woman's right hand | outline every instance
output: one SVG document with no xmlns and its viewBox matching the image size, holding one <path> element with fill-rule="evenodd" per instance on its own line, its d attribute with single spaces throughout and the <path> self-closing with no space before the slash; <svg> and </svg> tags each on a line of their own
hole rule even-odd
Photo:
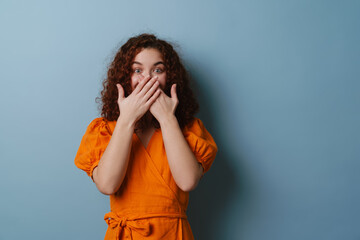
<svg viewBox="0 0 360 240">
<path fill-rule="evenodd" d="M 120 115 L 123 120 L 127 121 L 131 124 L 135 124 L 137 120 L 138 120 L 148 111 L 150 107 L 160 94 L 161 92 L 159 88 L 159 83 L 157 80 L 157 76 L 152 77 L 148 76 L 144 78 L 139 78 L 139 82 L 134 89 L 131 94 L 127 97 L 124 96 L 124 89 L 120 84 L 116 84 L 118 91 L 118 104 L 120 111 Z"/>
</svg>

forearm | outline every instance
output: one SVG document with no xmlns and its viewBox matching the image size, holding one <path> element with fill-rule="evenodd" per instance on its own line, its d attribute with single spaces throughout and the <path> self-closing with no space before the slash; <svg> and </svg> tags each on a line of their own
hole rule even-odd
<svg viewBox="0 0 360 240">
<path fill-rule="evenodd" d="M 102 156 L 98 165 L 93 172 L 93 178 L 96 185 L 100 192 L 109 195 L 114 193 L 118 190 L 122 183 L 126 173 L 131 149 L 133 132 L 134 132 L 134 124 L 119 117 L 108 145 Z"/>
<path fill-rule="evenodd" d="M 203 172 L 203 168 L 197 160 L 194 154 L 191 150 L 181 130 L 177 121 L 176 117 L 172 115 L 172 116 L 167 118 L 160 123 L 161 128 L 163 137 L 164 144 L 169 165 L 171 172 L 176 183 L 183 191 L 190 191 L 194 189 L 197 185 L 201 177 Z"/>
</svg>

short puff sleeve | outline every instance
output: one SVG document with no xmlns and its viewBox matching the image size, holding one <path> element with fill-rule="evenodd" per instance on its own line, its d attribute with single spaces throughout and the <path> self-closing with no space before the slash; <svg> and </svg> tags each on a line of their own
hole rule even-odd
<svg viewBox="0 0 360 240">
<path fill-rule="evenodd" d="M 183 132 L 186 139 L 191 149 L 194 153 L 198 161 L 202 166 L 204 170 L 204 173 L 209 170 L 215 158 L 218 149 L 216 144 L 213 138 L 204 126 L 201 120 L 196 117 L 193 122 L 184 128 Z"/>
<path fill-rule="evenodd" d="M 110 130 L 105 119 L 103 118 L 96 118 L 89 124 L 84 135 L 83 136 L 78 150 L 74 161 L 76 166 L 80 169 L 83 170 L 93 179 L 93 171 L 95 167 L 97 167 L 101 157 L 105 150 L 111 138 Z"/>
</svg>

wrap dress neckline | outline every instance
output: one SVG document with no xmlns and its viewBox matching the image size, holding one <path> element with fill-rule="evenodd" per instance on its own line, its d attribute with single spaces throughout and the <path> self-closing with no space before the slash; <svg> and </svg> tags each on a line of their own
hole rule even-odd
<svg viewBox="0 0 360 240">
<path fill-rule="evenodd" d="M 145 150 L 148 152 L 149 152 L 149 146 L 151 143 L 154 137 L 157 137 L 155 136 L 157 133 L 158 132 L 161 130 L 155 128 L 153 131 L 153 132 L 150 137 L 150 138 L 147 143 L 145 147 L 145 145 L 137 133 L 134 133 L 135 137 L 136 139 L 137 137 L 138 142 L 139 140 Z"/>
</svg>

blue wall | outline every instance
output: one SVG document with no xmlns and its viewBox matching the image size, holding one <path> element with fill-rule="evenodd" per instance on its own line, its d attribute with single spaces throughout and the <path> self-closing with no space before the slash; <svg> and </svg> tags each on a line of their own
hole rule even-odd
<svg viewBox="0 0 360 240">
<path fill-rule="evenodd" d="M 1 0 L 0 5 L 0 101 L 1 113 L 0 136 L 1 146 L 0 203 L 0 239 L 102 239 L 107 226 L 102 217 L 109 210 L 108 197 L 99 193 L 90 179 L 74 166 L 73 161 L 82 136 L 89 122 L 99 114 L 94 100 L 99 94 L 107 67 L 118 47 L 131 36 L 143 32 L 152 32 L 179 45 L 179 51 L 188 69 L 194 78 L 194 86 L 202 108 L 199 115 L 218 143 L 219 153 L 212 168 L 205 176 L 199 186 L 190 196 L 189 219 L 197 239 L 293 240 L 332 239 L 360 239 L 360 192 L 359 188 L 360 176 L 360 1 L 287 1 L 283 0 L 235 1 L 51 1 L 19 1 Z"/>
</svg>

